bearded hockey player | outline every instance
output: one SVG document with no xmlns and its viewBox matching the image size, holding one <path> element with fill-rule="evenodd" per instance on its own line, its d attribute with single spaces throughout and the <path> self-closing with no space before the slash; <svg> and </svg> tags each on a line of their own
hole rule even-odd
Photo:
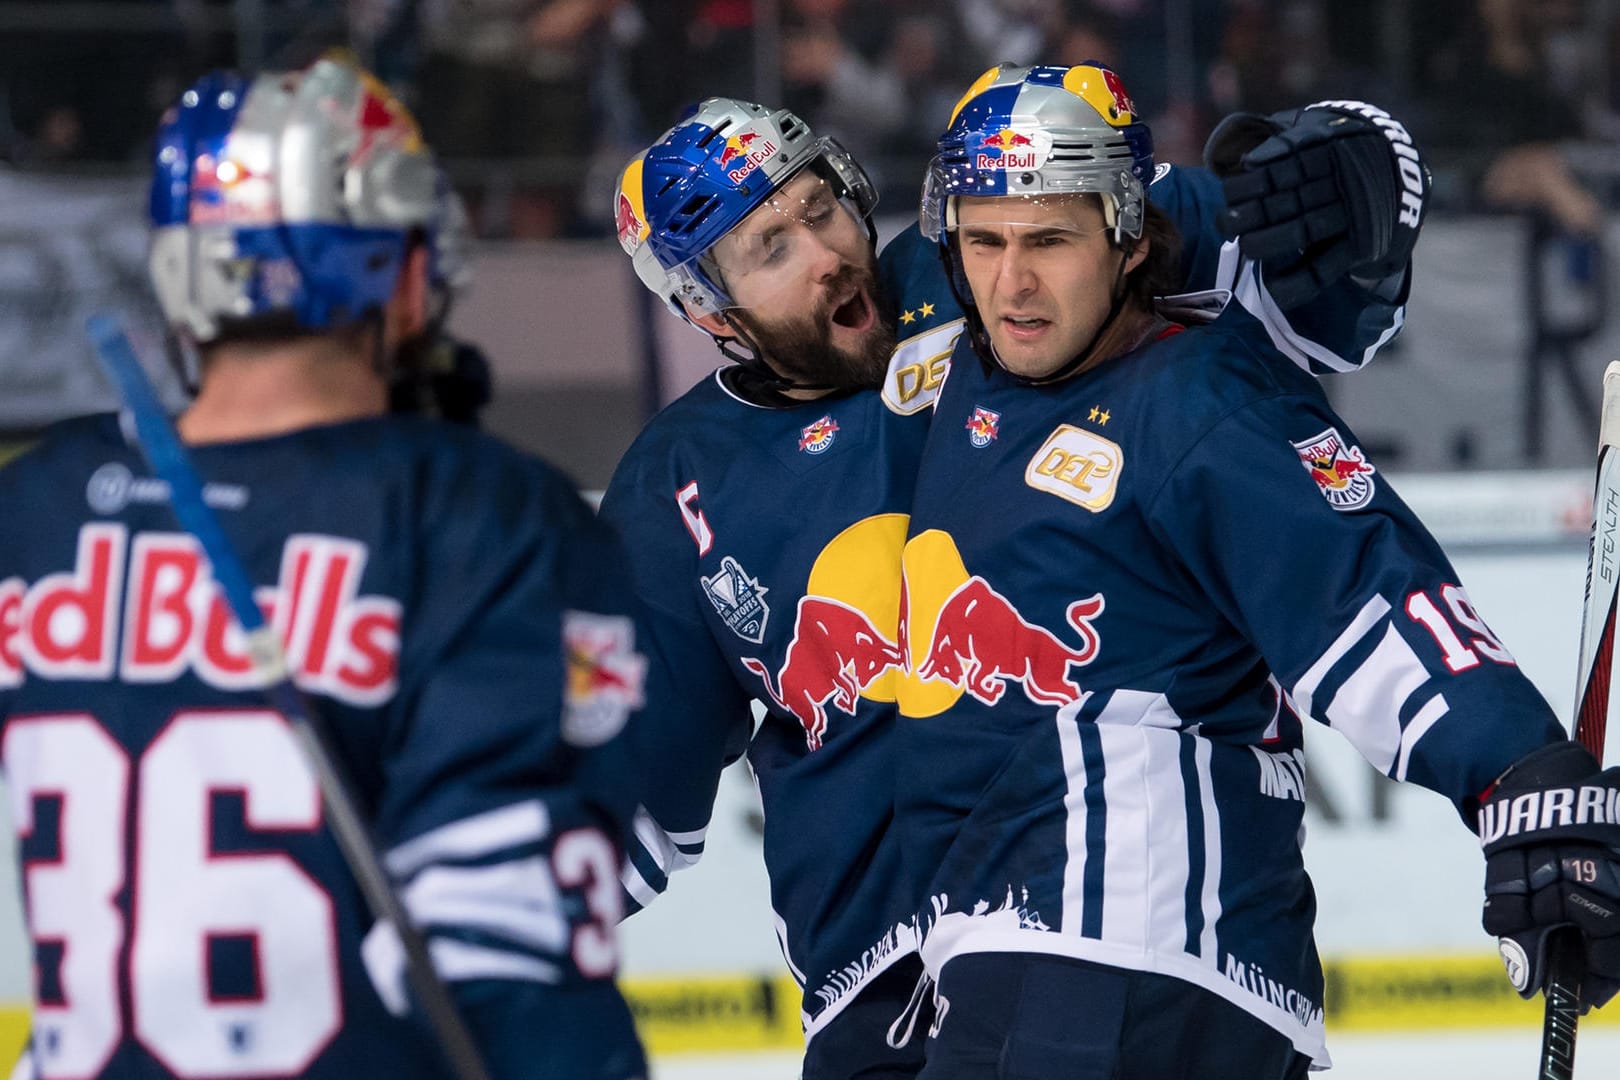
<svg viewBox="0 0 1620 1080">
<path fill-rule="evenodd" d="M 614 984 L 622 838 L 636 799 L 621 730 L 642 692 L 629 600 L 614 588 L 615 543 L 562 476 L 468 427 L 386 414 L 395 356 L 427 325 L 442 221 L 436 167 L 409 114 L 369 73 L 333 57 L 300 71 L 209 75 L 189 88 L 159 129 L 152 196 L 152 279 L 169 322 L 201 352 L 201 388 L 177 425 L 207 483 L 205 491 L 284 643 L 292 678 L 326 712 L 358 802 L 493 1077 L 632 1079 L 646 1074 L 630 1015 Z M 285 720 L 257 692 L 264 684 L 197 541 L 176 527 L 167 485 L 148 474 L 114 414 L 63 422 L 0 474 L 7 523 L 0 546 L 0 756 L 13 805 L 38 997 L 25 1070 L 44 1077 L 441 1077 L 447 1066 L 402 986 L 397 938 L 373 921 L 324 821 L 321 794 Z"/>
</svg>

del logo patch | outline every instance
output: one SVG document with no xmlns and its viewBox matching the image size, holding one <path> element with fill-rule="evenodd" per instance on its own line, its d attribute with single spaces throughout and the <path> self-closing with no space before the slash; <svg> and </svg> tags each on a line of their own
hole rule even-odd
<svg viewBox="0 0 1620 1080">
<path fill-rule="evenodd" d="M 1366 461 L 1361 448 L 1346 443 L 1336 428 L 1330 428 L 1308 440 L 1290 444 L 1296 449 L 1302 464 L 1309 473 L 1326 499 L 1336 510 L 1349 511 L 1360 509 L 1370 503 L 1375 491 L 1373 465 Z"/>
<path fill-rule="evenodd" d="M 634 625 L 628 617 L 570 610 L 563 613 L 562 632 L 566 663 L 566 680 L 561 731 L 564 740 L 573 746 L 590 747 L 606 742 L 622 729 L 631 711 L 642 704 L 646 659 L 634 649 Z"/>
<path fill-rule="evenodd" d="M 1054 431 L 1031 459 L 1026 469 L 1025 481 L 1028 486 L 1057 496 L 1093 512 L 1104 510 L 1113 502 L 1123 464 L 1123 454 L 1119 445 L 1092 432 L 1069 425 L 1062 425 Z"/>
<path fill-rule="evenodd" d="M 730 630 L 746 641 L 756 644 L 763 642 L 769 610 L 763 598 L 769 590 L 747 574 L 732 556 L 724 556 L 720 571 L 713 576 L 701 579 L 705 593 Z"/>
</svg>

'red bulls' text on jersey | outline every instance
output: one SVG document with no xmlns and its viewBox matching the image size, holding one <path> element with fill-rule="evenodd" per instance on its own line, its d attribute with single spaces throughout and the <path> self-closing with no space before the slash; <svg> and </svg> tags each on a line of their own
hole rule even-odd
<svg viewBox="0 0 1620 1080">
<path fill-rule="evenodd" d="M 189 672 L 208 685 L 225 690 L 251 689 L 266 684 L 249 656 L 245 638 L 198 542 L 186 533 L 144 532 L 131 536 L 123 523 L 86 523 L 79 530 L 74 566 L 29 583 L 18 576 L 0 581 L 0 687 L 17 687 L 28 677 L 55 680 L 120 680 L 132 683 L 171 682 Z M 328 535 L 296 534 L 285 540 L 276 584 L 254 590 L 265 619 L 278 631 L 293 679 L 302 689 L 358 705 L 382 704 L 395 694 L 402 605 L 390 597 L 357 595 L 369 551 L 364 543 Z"/>
</svg>

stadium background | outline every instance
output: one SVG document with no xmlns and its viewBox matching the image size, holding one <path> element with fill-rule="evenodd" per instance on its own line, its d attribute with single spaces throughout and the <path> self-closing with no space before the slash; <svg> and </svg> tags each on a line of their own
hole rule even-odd
<svg viewBox="0 0 1620 1080">
<path fill-rule="evenodd" d="M 107 0 L 0 0 L 0 458 L 56 418 L 110 405 L 79 328 L 92 309 L 123 309 L 174 404 L 182 403 L 144 283 L 144 146 L 162 105 L 209 65 L 291 66 L 335 42 L 351 45 L 414 103 L 475 215 L 474 284 L 453 315 L 453 330 L 485 348 L 496 374 L 492 429 L 563 464 L 587 489 L 599 488 L 644 418 L 715 364 L 714 349 L 651 301 L 608 236 L 615 169 L 695 96 L 724 92 L 787 104 L 852 147 L 880 179 L 884 235 L 905 225 L 931 139 L 960 90 L 989 62 L 1106 60 L 1118 68 L 1156 132 L 1161 160 L 1193 164 L 1212 120 L 1235 107 L 1267 110 L 1328 96 L 1365 96 L 1407 120 L 1437 172 L 1405 333 L 1368 371 L 1327 383 L 1373 459 L 1443 539 L 1478 606 L 1561 713 L 1570 705 L 1598 375 L 1620 352 L 1613 252 L 1620 232 L 1620 0 L 1090 0 L 349 0 Z M 1331 1017 L 1342 1077 L 1529 1076 L 1534 1060 L 1538 1011 L 1514 998 L 1476 921 L 1480 858 L 1445 804 L 1381 780 L 1333 734 L 1313 740 L 1307 854 L 1319 887 Z M 735 769 L 725 782 L 707 859 L 625 929 L 628 982 L 664 1080 L 790 1078 L 797 1039 L 796 988 L 783 976 L 760 864 L 757 809 L 747 777 Z M 31 980 L 9 859 L 0 871 L 0 1035 L 16 1037 Z M 1585 1026 L 1580 1075 L 1620 1075 L 1620 1010 Z"/>
</svg>

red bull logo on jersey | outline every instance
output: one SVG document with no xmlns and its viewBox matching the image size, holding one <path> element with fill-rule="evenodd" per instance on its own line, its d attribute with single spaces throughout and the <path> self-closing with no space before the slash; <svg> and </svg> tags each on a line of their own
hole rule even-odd
<svg viewBox="0 0 1620 1080">
<path fill-rule="evenodd" d="M 635 649 L 634 626 L 629 617 L 570 610 L 562 614 L 562 634 L 566 663 L 566 677 L 561 732 L 564 741 L 579 747 L 597 746 L 609 740 L 623 728 L 631 712 L 643 704 L 646 661 Z"/>
<path fill-rule="evenodd" d="M 778 145 L 768 137 L 758 132 L 745 130 L 727 138 L 718 156 L 718 164 L 732 183 L 739 184 L 757 168 L 778 151 Z"/>
<path fill-rule="evenodd" d="M 828 414 L 801 429 L 798 447 L 800 451 L 814 455 L 822 453 L 829 449 L 839 428 L 837 422 Z"/>
<path fill-rule="evenodd" d="M 141 533 L 130 539 L 123 524 L 97 523 L 80 529 L 74 568 L 27 583 L 16 577 L 0 582 L 0 687 L 20 685 L 26 676 L 56 680 L 119 680 L 130 683 L 163 683 L 191 674 L 210 686 L 228 690 L 259 688 L 266 683 L 250 657 L 245 636 L 232 614 L 197 540 L 184 533 Z M 369 555 L 365 544 L 331 536 L 295 535 L 285 542 L 276 586 L 255 589 L 255 597 L 267 622 L 278 632 L 293 680 L 300 688 L 358 705 L 378 705 L 395 694 L 402 606 L 390 597 L 358 595 L 359 583 Z"/>
<path fill-rule="evenodd" d="M 979 576 L 974 576 L 952 593 L 936 617 L 931 643 L 916 673 L 921 679 L 948 682 L 989 706 L 999 701 L 1009 684 L 1018 683 L 1032 702 L 1062 706 L 1081 700 L 1085 693 L 1069 677 L 1069 667 L 1087 665 L 1096 657 L 1101 640 L 1091 622 L 1105 609 L 1104 597 L 1100 593 L 1068 605 L 1066 618 L 1081 640 L 1077 646 L 1068 645 L 1052 632 L 1026 620 L 1014 605 Z"/>
<path fill-rule="evenodd" d="M 1365 458 L 1360 448 L 1346 443 L 1336 428 L 1330 428 L 1308 440 L 1292 443 L 1302 463 L 1326 499 L 1338 511 L 1352 511 L 1365 507 L 1371 500 L 1375 492 L 1373 477 L 1376 469 Z"/>
<path fill-rule="evenodd" d="M 1000 413 L 976 406 L 965 427 L 968 432 L 971 445 L 977 448 L 986 447 L 997 438 Z"/>
<path fill-rule="evenodd" d="M 1037 169 L 1044 165 L 1051 151 L 1052 139 L 1049 133 L 1039 129 L 1008 126 L 981 136 L 976 141 L 970 138 L 968 149 L 978 170 L 1016 171 Z"/>
<path fill-rule="evenodd" d="M 761 679 L 772 702 L 801 722 L 810 751 L 820 749 L 828 730 L 828 705 L 853 717 L 861 694 L 889 669 L 903 669 L 904 659 L 900 646 L 883 635 L 865 613 L 846 603 L 818 596 L 806 596 L 799 601 L 793 633 L 782 666 L 775 676 L 757 658 L 741 658 L 743 666 Z"/>
</svg>

